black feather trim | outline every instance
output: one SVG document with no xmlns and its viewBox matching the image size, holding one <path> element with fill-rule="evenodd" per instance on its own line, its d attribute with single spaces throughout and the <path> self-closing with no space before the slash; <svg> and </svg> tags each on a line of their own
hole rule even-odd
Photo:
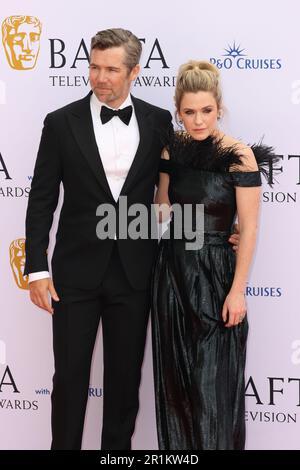
<svg viewBox="0 0 300 470">
<path fill-rule="evenodd" d="M 239 166 L 243 165 L 241 148 L 240 144 L 235 144 L 229 147 L 223 147 L 222 138 L 217 139 L 210 136 L 203 140 L 195 140 L 190 135 L 185 132 L 176 132 L 170 136 L 170 139 L 166 147 L 170 155 L 170 160 L 173 164 L 201 170 L 221 172 L 227 172 L 231 169 L 235 171 L 239 171 Z M 250 146 L 255 156 L 259 170 L 269 182 L 269 175 L 272 170 L 274 171 L 274 165 L 280 158 L 274 154 L 274 148 L 264 145 L 260 142 L 259 144 L 255 144 Z"/>
</svg>

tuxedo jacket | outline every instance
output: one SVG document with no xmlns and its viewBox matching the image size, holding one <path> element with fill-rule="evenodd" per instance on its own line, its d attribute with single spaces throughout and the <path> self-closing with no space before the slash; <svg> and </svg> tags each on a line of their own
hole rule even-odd
<svg viewBox="0 0 300 470">
<path fill-rule="evenodd" d="M 119 239 L 117 225 L 116 241 L 108 238 L 103 240 L 97 237 L 96 227 L 102 218 L 96 214 L 98 205 L 110 203 L 115 209 L 119 221 L 119 201 L 115 201 L 111 193 L 101 160 L 95 138 L 90 107 L 91 92 L 84 98 L 70 104 L 47 115 L 44 124 L 30 191 L 26 219 L 26 261 L 24 274 L 48 270 L 47 250 L 49 242 L 49 234 L 58 200 L 61 182 L 64 189 L 64 198 L 59 220 L 54 251 L 52 259 L 52 271 L 54 284 L 83 289 L 94 289 L 100 285 L 109 261 L 114 243 L 118 244 L 119 254 L 130 284 L 137 289 L 146 289 L 149 285 L 150 274 L 157 247 L 157 238 Z M 168 134 L 171 124 L 171 114 L 167 111 L 131 96 L 139 128 L 140 140 L 137 151 L 120 194 L 127 197 L 127 206 L 138 203 L 143 204 L 150 212 L 162 149 L 162 136 Z M 128 225 L 135 218 L 128 217 Z"/>
</svg>

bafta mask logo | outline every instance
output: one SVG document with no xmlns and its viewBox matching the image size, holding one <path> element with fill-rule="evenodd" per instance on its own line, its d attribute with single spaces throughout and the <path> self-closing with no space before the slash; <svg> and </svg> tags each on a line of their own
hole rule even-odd
<svg viewBox="0 0 300 470">
<path fill-rule="evenodd" d="M 10 258 L 10 263 L 14 278 L 16 283 L 19 288 L 24 289 L 29 289 L 28 284 L 28 276 L 23 275 L 25 263 L 25 238 L 21 238 L 15 240 L 11 243 L 9 248 Z"/>
<path fill-rule="evenodd" d="M 14 69 L 19 70 L 29 70 L 35 67 L 40 47 L 40 38 L 42 27 L 40 20 L 36 17 L 30 16 L 10 16 L 5 19 L 2 24 L 2 40 L 9 65 Z"/>
</svg>

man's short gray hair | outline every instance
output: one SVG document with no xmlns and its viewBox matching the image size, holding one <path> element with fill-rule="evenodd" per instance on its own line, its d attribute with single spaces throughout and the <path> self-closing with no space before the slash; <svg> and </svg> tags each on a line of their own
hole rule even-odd
<svg viewBox="0 0 300 470">
<path fill-rule="evenodd" d="M 92 37 L 91 42 L 91 51 L 94 49 L 104 50 L 110 48 L 123 46 L 125 50 L 126 55 L 125 60 L 125 64 L 129 70 L 132 70 L 134 66 L 138 64 L 140 60 L 142 50 L 142 46 L 140 41 L 131 31 L 120 28 L 111 28 L 113 29 L 108 29 L 97 32 L 95 36 Z"/>
</svg>

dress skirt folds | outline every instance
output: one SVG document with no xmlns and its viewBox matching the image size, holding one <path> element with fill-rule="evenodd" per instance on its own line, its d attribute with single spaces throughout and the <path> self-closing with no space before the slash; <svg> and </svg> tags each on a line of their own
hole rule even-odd
<svg viewBox="0 0 300 470">
<path fill-rule="evenodd" d="M 246 319 L 235 328 L 226 328 L 221 318 L 222 307 L 234 276 L 235 254 L 227 242 L 228 233 L 206 234 L 204 247 L 200 250 L 186 250 L 184 240 L 162 240 L 153 281 L 153 317 L 154 359 L 159 447 L 163 449 L 183 450 L 208 449 L 243 449 L 245 437 L 244 420 L 244 372 L 248 324 Z"/>
</svg>

